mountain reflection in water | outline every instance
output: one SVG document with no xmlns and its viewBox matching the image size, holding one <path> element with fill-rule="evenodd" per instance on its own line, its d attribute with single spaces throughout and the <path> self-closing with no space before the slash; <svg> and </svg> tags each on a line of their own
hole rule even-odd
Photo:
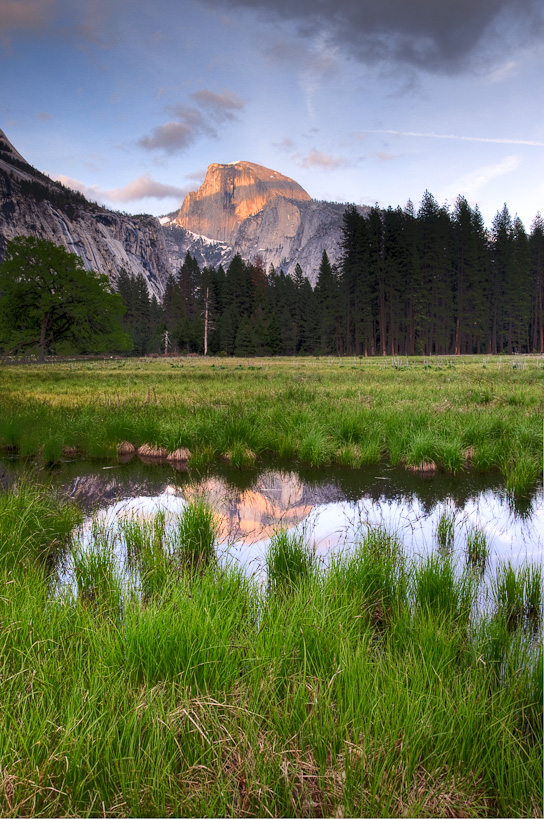
<svg viewBox="0 0 544 819">
<path fill-rule="evenodd" d="M 436 532 L 439 519 L 444 513 L 455 520 L 455 552 L 462 558 L 468 532 L 476 526 L 485 533 L 490 547 L 490 571 L 500 561 L 510 560 L 514 564 L 527 561 L 541 562 L 544 549 L 544 497 L 541 485 L 527 498 L 516 499 L 506 492 L 499 475 L 469 472 L 453 477 L 441 474 L 426 479 L 382 463 L 356 470 L 339 467 L 313 468 L 273 461 L 243 470 L 217 465 L 201 471 L 176 472 L 167 465 L 146 466 L 137 461 L 125 464 L 102 464 L 68 459 L 52 469 L 36 466 L 36 481 L 43 481 L 44 475 L 65 494 L 78 501 L 89 515 L 81 531 L 90 538 L 92 519 L 115 531 L 117 518 L 135 515 L 149 518 L 160 510 L 173 519 L 193 497 L 203 497 L 212 507 L 219 519 L 221 551 L 252 570 L 262 564 L 270 538 L 278 527 L 303 530 L 308 542 L 325 561 L 334 550 L 352 543 L 363 536 L 368 526 L 380 526 L 398 535 L 407 554 L 423 554 L 436 547 Z M 4 486 L 14 482 L 26 468 L 20 459 L 4 460 L 2 479 Z"/>
</svg>

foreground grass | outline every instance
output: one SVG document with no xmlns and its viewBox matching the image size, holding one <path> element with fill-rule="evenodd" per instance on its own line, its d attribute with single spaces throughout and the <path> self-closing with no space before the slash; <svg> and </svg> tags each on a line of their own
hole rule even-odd
<svg viewBox="0 0 544 819">
<path fill-rule="evenodd" d="M 111 532 L 95 530 L 93 548 L 75 555 L 76 592 L 54 593 L 47 560 L 65 538 L 67 520 L 77 520 L 77 510 L 23 488 L 21 496 L 6 494 L 0 526 L 0 813 L 5 816 L 191 816 L 393 816 L 539 816 L 542 802 L 542 650 L 534 635 L 541 623 L 542 573 L 505 571 L 498 577 L 492 609 L 484 618 L 474 619 L 471 609 L 478 577 L 470 570 L 454 573 L 448 555 L 413 564 L 403 559 L 401 543 L 383 531 L 372 531 L 350 554 L 338 557 L 326 571 L 320 571 L 303 541 L 280 532 L 273 542 L 269 559 L 270 583 L 264 589 L 235 569 L 220 568 L 210 556 L 209 539 L 215 523 L 198 504 L 189 507 L 169 537 L 163 520 L 127 523 L 122 531 L 130 554 L 146 583 L 130 588 L 112 559 Z M 21 499 L 35 521 L 47 520 L 47 526 L 14 527 Z M 531 615 L 530 601 L 538 607 L 538 624 Z"/>
<path fill-rule="evenodd" d="M 339 463 L 355 467 L 383 459 L 412 466 L 433 464 L 452 475 L 466 468 L 501 470 L 508 488 L 520 494 L 530 490 L 542 474 L 542 419 L 544 415 L 544 369 L 542 357 L 508 358 L 470 357 L 446 359 L 173 359 L 102 361 L 2 367 L 0 375 L 0 446 L 27 456 L 41 452 L 47 461 L 59 459 L 65 447 L 89 457 L 113 456 L 120 441 L 164 447 L 170 451 L 186 446 L 191 452 L 193 464 L 208 462 L 226 454 L 235 466 L 267 453 L 296 458 L 313 465 Z"/>
</svg>

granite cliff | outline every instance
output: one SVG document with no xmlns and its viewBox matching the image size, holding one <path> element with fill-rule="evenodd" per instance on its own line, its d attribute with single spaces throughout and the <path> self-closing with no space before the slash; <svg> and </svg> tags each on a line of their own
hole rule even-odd
<svg viewBox="0 0 544 819">
<path fill-rule="evenodd" d="M 150 293 L 161 299 L 168 275 L 178 271 L 188 250 L 202 266 L 228 265 L 237 252 L 248 262 L 259 256 L 267 268 L 271 264 L 291 274 L 298 264 L 314 285 L 324 249 L 333 263 L 339 260 L 343 204 L 315 201 L 297 182 L 275 171 L 250 162 L 210 165 L 203 184 L 198 191 L 189 193 L 178 211 L 158 219 L 151 216 L 130 216 L 111 211 L 54 181 L 31 166 L 14 147 L 0 129 L 0 262 L 4 256 L 7 241 L 18 235 L 34 235 L 63 246 L 81 257 L 86 268 L 107 274 L 113 283 L 123 268 L 133 275 L 143 273 Z"/>
<path fill-rule="evenodd" d="M 205 179 L 199 190 L 188 194 L 185 199 L 175 220 L 176 224 L 189 230 L 193 233 L 233 245 L 242 221 L 258 213 L 269 203 L 275 200 L 312 201 L 308 193 L 293 180 L 277 172 L 249 162 L 236 162 L 229 164 L 212 164 L 208 167 Z M 282 215 L 285 221 L 280 229 L 289 231 L 291 218 L 296 219 L 297 209 L 292 206 L 284 209 Z"/>
<path fill-rule="evenodd" d="M 110 211 L 85 199 L 82 195 L 55 182 L 28 164 L 0 129 L 0 260 L 4 258 L 6 242 L 18 235 L 37 236 L 62 246 L 81 257 L 85 267 L 107 275 L 114 284 L 122 267 L 135 275 L 141 272 L 147 281 L 149 292 L 162 297 L 166 280 L 171 271 L 162 228 L 157 220 L 150 216 L 130 217 Z"/>
<path fill-rule="evenodd" d="M 306 275 L 314 284 L 324 249 L 333 263 L 338 260 L 341 226 L 345 205 L 312 200 L 308 193 L 295 181 L 275 171 L 250 162 L 236 162 L 229 164 L 213 164 L 209 166 L 204 182 L 198 191 L 189 193 L 179 211 L 161 219 L 165 232 L 165 239 L 172 266 L 178 269 L 187 250 L 202 264 L 227 264 L 236 253 L 250 261 L 259 255 L 267 267 L 272 264 L 291 274 L 298 262 Z"/>
</svg>

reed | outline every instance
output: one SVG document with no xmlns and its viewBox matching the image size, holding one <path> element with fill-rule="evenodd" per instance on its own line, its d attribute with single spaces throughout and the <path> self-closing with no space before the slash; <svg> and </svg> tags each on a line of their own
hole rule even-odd
<svg viewBox="0 0 544 819">
<path fill-rule="evenodd" d="M 14 488 L 6 492 L 0 493 L 0 565 L 10 569 L 20 563 L 25 564 L 38 562 L 46 566 L 53 566 L 59 553 L 66 549 L 70 542 L 73 529 L 82 518 L 81 511 L 73 504 L 58 497 L 53 489 L 49 487 L 45 491 L 32 485 L 30 477 L 26 477 Z"/>
<path fill-rule="evenodd" d="M 453 550 L 455 541 L 455 514 L 451 512 L 445 511 L 441 515 L 438 521 L 436 531 L 436 538 L 438 546 L 442 553 L 449 554 Z"/>
<path fill-rule="evenodd" d="M 422 610 L 433 614 L 450 621 L 456 621 L 467 622 L 473 605 L 476 592 L 476 587 L 474 576 L 469 572 L 464 571 L 458 572 L 450 555 L 440 554 L 431 554 L 413 567 L 411 581 L 411 592 L 416 610 Z"/>
<path fill-rule="evenodd" d="M 489 549 L 485 532 L 480 529 L 473 527 L 467 534 L 465 553 L 467 562 L 474 568 L 482 572 L 484 571 L 488 560 Z"/>
<path fill-rule="evenodd" d="M 89 545 L 85 547 L 78 543 L 72 551 L 72 559 L 76 593 L 81 605 L 89 606 L 96 612 L 106 613 L 114 618 L 118 618 L 122 609 L 123 593 L 123 584 L 120 568 L 114 554 L 113 541 L 110 531 L 104 528 L 94 525 Z"/>
<path fill-rule="evenodd" d="M 204 500 L 197 498 L 187 504 L 176 522 L 172 538 L 172 546 L 174 558 L 184 567 L 192 571 L 202 569 L 215 561 L 218 530 L 217 522 L 213 511 Z"/>
<path fill-rule="evenodd" d="M 283 549 L 281 582 L 289 583 L 289 594 L 273 594 L 232 565 L 225 567 L 211 560 L 197 572 L 174 571 L 153 595 L 135 594 L 130 585 L 117 584 L 112 558 L 119 546 L 109 530 L 96 526 L 74 560 L 80 569 L 78 594 L 54 592 L 39 560 L 20 564 L 16 572 L 6 564 L 0 565 L 0 759 L 0 810 L 3 816 L 261 815 L 537 816 L 542 803 L 542 651 L 539 642 L 522 628 L 511 629 L 495 610 L 472 617 L 464 578 L 455 574 L 450 558 L 406 560 L 397 537 L 381 529 L 366 530 L 351 547 L 321 569 L 299 560 L 306 543 L 298 542 L 299 561 L 286 566 L 285 555 L 294 533 L 277 533 Z M 121 531 L 137 563 L 150 547 L 168 555 L 168 530 L 161 515 L 156 521 L 128 521 Z M 535 571 L 523 574 L 524 606 L 538 603 Z M 28 538 L 28 529 L 13 529 L 12 540 Z M 62 540 L 64 516 L 60 514 L 55 540 Z M 202 517 L 189 531 L 205 531 Z M 182 519 L 195 520 L 195 503 Z M 375 617 L 377 600 L 387 616 Z M 123 605 L 114 606 L 120 589 Z"/>
<path fill-rule="evenodd" d="M 542 579 L 542 567 L 535 565 L 528 565 L 517 569 L 509 562 L 498 567 L 492 586 L 492 593 L 498 616 L 505 622 L 511 631 L 519 626 L 528 628 L 534 631 L 538 630 L 542 617 L 543 586 Z"/>
<path fill-rule="evenodd" d="M 121 521 L 119 528 L 124 541 L 127 557 L 127 568 L 132 569 L 136 574 L 136 580 L 145 599 L 159 595 L 164 591 L 173 570 L 171 552 L 167 530 L 167 522 L 165 513 L 161 510 L 149 521 L 133 516 Z"/>
<path fill-rule="evenodd" d="M 266 569 L 268 585 L 271 590 L 280 592 L 292 589 L 302 582 L 312 577 L 316 569 L 316 561 L 315 556 L 305 539 L 304 533 L 294 533 L 280 528 L 271 539 L 266 558 Z"/>
</svg>

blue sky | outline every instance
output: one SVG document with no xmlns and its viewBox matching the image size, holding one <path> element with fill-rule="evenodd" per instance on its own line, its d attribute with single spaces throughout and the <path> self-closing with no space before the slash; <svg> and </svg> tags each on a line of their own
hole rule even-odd
<svg viewBox="0 0 544 819">
<path fill-rule="evenodd" d="M 315 199 L 397 206 L 411 198 L 417 205 L 426 188 L 442 203 L 463 193 L 472 205 L 478 203 L 488 226 L 504 202 L 529 228 L 537 211 L 544 211 L 544 3 L 538 0 L 381 0 L 152 0 L 0 0 L 0 127 L 29 163 L 109 206 L 131 213 L 165 214 L 179 207 L 187 191 L 197 189 L 209 163 L 247 160 L 273 168 L 297 180 Z"/>
</svg>

